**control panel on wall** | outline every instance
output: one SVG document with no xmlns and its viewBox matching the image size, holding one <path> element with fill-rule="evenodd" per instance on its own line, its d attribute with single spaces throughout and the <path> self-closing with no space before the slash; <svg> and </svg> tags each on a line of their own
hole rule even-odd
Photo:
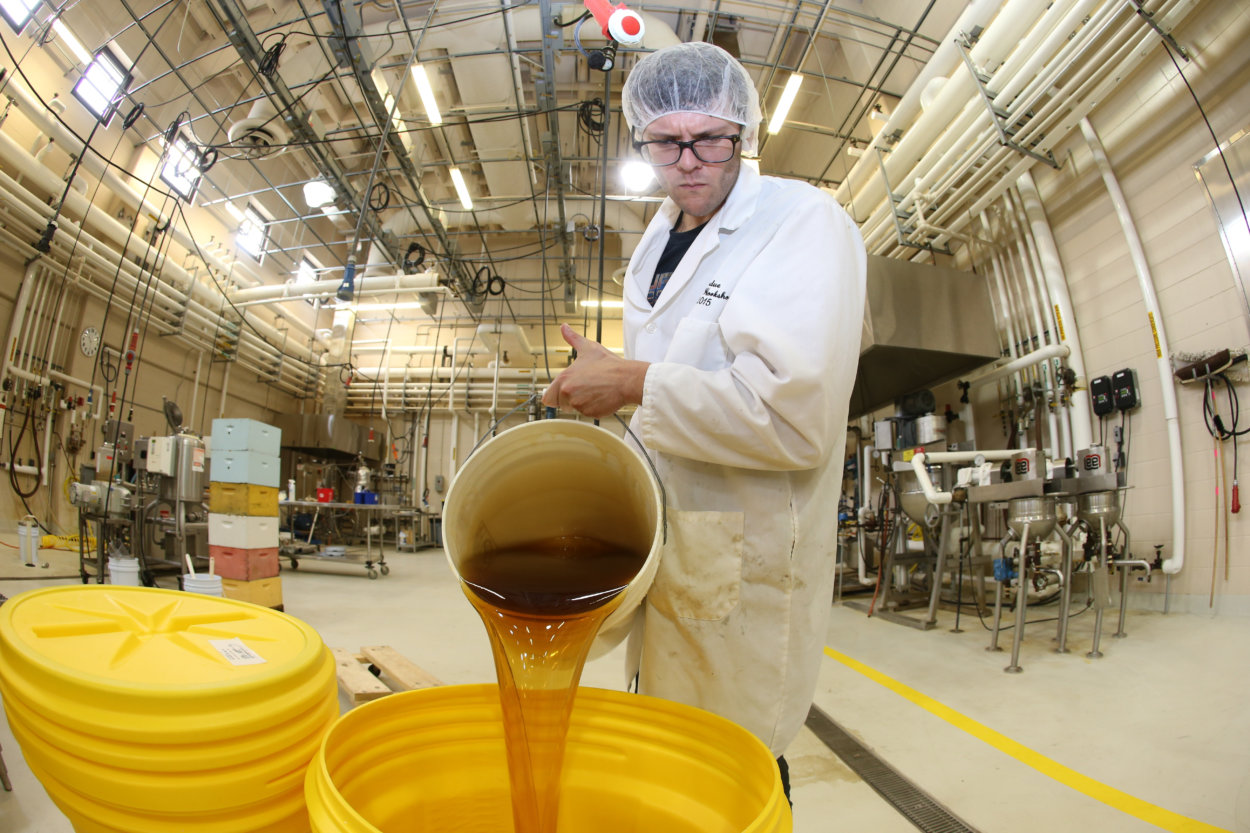
<svg viewBox="0 0 1250 833">
<path fill-rule="evenodd" d="M 1112 378 L 1104 375 L 1091 379 L 1089 387 L 1094 414 L 1101 417 L 1111 413 L 1115 410 L 1115 406 L 1112 391 Z"/>
<path fill-rule="evenodd" d="M 1112 396 L 1115 408 L 1120 411 L 1128 411 L 1140 406 L 1139 390 L 1135 370 L 1126 368 L 1113 373 L 1111 378 Z"/>
</svg>

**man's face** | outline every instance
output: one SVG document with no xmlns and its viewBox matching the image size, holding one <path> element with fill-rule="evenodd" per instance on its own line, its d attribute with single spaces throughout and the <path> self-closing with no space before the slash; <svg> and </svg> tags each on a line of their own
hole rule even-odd
<svg viewBox="0 0 1250 833">
<path fill-rule="evenodd" d="M 725 201 L 739 174 L 740 160 L 735 146 L 734 156 L 724 163 L 709 163 L 699 160 L 690 149 L 684 149 L 676 163 L 653 169 L 667 195 L 680 207 L 684 214 L 679 230 L 693 228 L 707 221 Z M 741 125 L 719 118 L 692 112 L 676 112 L 658 118 L 645 128 L 641 137 L 641 141 L 662 140 L 690 141 L 713 136 L 738 136 L 742 129 Z"/>
</svg>

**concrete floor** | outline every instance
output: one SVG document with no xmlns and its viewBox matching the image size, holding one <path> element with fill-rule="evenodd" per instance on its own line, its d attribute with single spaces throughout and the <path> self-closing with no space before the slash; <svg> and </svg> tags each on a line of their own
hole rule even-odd
<svg viewBox="0 0 1250 833">
<path fill-rule="evenodd" d="M 942 612 L 937 628 L 925 632 L 884 620 L 835 604 L 816 703 L 826 714 L 974 829 L 1007 833 L 1193 831 L 1250 831 L 1250 635 L 1246 619 L 1213 619 L 1191 614 L 1130 613 L 1126 639 L 1112 639 L 1114 620 L 1103 634 L 1103 659 L 1086 658 L 1092 635 L 1092 615 L 1077 616 L 1069 631 L 1070 654 L 1053 652 L 1053 623 L 1028 629 L 1021 657 L 1024 673 L 1006 675 L 1007 653 L 987 653 L 988 634 L 975 617 L 962 616 L 963 633 L 953 633 L 954 614 Z M 357 565 L 306 561 L 282 574 L 286 611 L 312 624 L 332 647 L 392 646 L 446 683 L 493 681 L 490 652 L 481 623 L 460 591 L 440 550 L 387 554 L 391 574 L 371 581 Z M 806 729 L 788 752 L 794 787 L 795 833 L 826 833 L 833 830 L 902 833 L 916 829 Z M 0 795 L 0 830 L 4 833 L 68 833 L 72 829 L 30 773 L 6 723 L 0 726 L 0 742 L 15 789 Z M 620 650 L 588 664 L 582 684 L 619 689 L 623 684 Z M 74 582 L 0 580 L 0 593 L 10 596 L 41 586 Z"/>
</svg>

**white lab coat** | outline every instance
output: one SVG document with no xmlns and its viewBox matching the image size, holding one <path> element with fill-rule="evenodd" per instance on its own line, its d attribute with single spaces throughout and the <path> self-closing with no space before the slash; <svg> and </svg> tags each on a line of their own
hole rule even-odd
<svg viewBox="0 0 1250 833">
<path fill-rule="evenodd" d="M 630 657 L 639 663 L 639 692 L 709 709 L 748 728 L 779 756 L 801 729 L 814 694 L 832 600 L 838 510 L 849 400 L 856 372 L 864 305 L 866 257 L 859 230 L 832 197 L 806 183 L 763 177 L 744 165 L 729 197 L 688 250 L 653 309 L 646 302 L 647 288 L 679 209 L 666 199 L 632 256 L 625 282 L 625 355 L 651 364 L 631 427 L 655 461 L 667 495 L 668 541 L 631 642 Z"/>
</svg>

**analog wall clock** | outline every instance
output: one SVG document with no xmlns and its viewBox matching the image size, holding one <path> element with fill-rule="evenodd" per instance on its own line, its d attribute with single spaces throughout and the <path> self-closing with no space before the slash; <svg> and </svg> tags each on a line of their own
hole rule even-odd
<svg viewBox="0 0 1250 833">
<path fill-rule="evenodd" d="M 95 356 L 99 350 L 101 339 L 99 332 L 95 327 L 89 326 L 82 331 L 80 338 L 80 349 L 84 356 L 89 357 Z"/>
</svg>

